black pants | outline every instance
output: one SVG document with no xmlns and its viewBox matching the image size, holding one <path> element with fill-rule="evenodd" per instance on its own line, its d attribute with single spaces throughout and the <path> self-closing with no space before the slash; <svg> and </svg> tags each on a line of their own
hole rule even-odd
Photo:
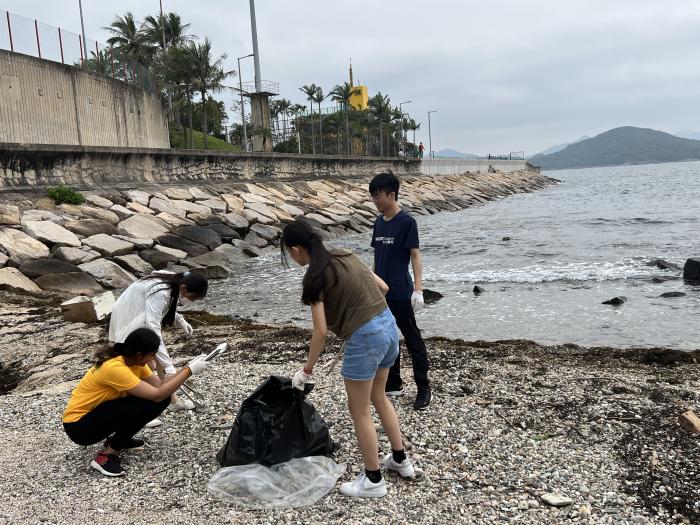
<svg viewBox="0 0 700 525">
<path fill-rule="evenodd" d="M 428 376 L 429 364 L 426 348 L 416 321 L 410 300 L 401 301 L 387 300 L 389 308 L 396 320 L 399 329 L 403 335 L 406 346 L 411 358 L 415 381 L 418 388 L 427 388 L 429 384 Z M 400 376 L 400 352 L 389 372 L 386 390 L 399 390 L 402 386 L 402 380 Z"/>
<path fill-rule="evenodd" d="M 78 445 L 87 446 L 98 442 L 114 434 L 110 439 L 110 447 L 120 451 L 130 439 L 150 421 L 154 419 L 164 411 L 170 402 L 170 396 L 159 403 L 134 396 L 128 395 L 127 396 L 104 402 L 75 422 L 69 423 L 64 423 L 64 428 L 69 438 Z"/>
</svg>

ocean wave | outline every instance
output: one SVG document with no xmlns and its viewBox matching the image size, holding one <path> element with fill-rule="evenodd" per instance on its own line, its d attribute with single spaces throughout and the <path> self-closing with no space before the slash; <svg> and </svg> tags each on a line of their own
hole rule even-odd
<svg viewBox="0 0 700 525">
<path fill-rule="evenodd" d="M 643 217 L 612 219 L 597 217 L 599 218 L 587 219 L 579 222 L 583 224 L 592 225 L 622 225 L 624 226 L 646 224 L 651 225 L 672 224 L 672 222 L 659 219 L 654 219 Z"/>
<path fill-rule="evenodd" d="M 646 266 L 638 260 L 625 260 L 616 262 L 590 262 L 550 264 L 538 264 L 515 268 L 481 269 L 454 272 L 442 270 L 438 271 L 427 271 L 425 275 L 426 279 L 455 283 L 463 282 L 498 283 L 541 283 L 561 281 L 575 282 L 594 281 L 598 282 L 625 279 L 648 278 L 659 275 L 669 275 L 668 271 L 663 273 L 656 268 Z"/>
</svg>

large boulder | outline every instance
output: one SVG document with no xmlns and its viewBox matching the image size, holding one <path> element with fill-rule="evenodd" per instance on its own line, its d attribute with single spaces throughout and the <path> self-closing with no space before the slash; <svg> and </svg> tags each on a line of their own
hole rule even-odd
<svg viewBox="0 0 700 525">
<path fill-rule="evenodd" d="M 185 252 L 191 257 L 194 257 L 210 251 L 207 247 L 203 245 L 173 234 L 166 234 L 158 237 L 156 240 L 160 245 L 164 246 Z"/>
<path fill-rule="evenodd" d="M 105 259 L 98 259 L 78 266 L 81 270 L 89 274 L 98 282 L 107 288 L 118 289 L 126 288 L 136 280 L 135 276 L 114 263 Z"/>
<path fill-rule="evenodd" d="M 222 200 L 218 198 L 210 198 L 210 199 L 199 201 L 196 203 L 202 206 L 206 206 L 212 210 L 213 212 L 226 213 L 227 209 L 227 204 Z"/>
<path fill-rule="evenodd" d="M 222 216 L 226 224 L 237 230 L 240 233 L 247 231 L 249 227 L 250 223 L 247 219 L 240 215 L 236 213 L 229 213 Z"/>
<path fill-rule="evenodd" d="M 245 237 L 243 240 L 246 242 L 259 248 L 263 248 L 269 244 L 268 241 L 261 237 L 253 231 L 251 230 Z"/>
<path fill-rule="evenodd" d="M 116 235 L 113 237 L 133 244 L 136 250 L 144 250 L 149 249 L 153 246 L 154 242 L 152 239 L 142 239 L 129 237 L 121 235 Z"/>
<path fill-rule="evenodd" d="M 150 215 L 155 215 L 155 212 L 146 206 L 140 203 L 136 202 L 129 202 L 126 206 L 127 210 L 132 211 L 139 214 Z"/>
<path fill-rule="evenodd" d="M 210 229 L 200 226 L 193 225 L 189 226 L 181 226 L 174 229 L 173 233 L 178 236 L 199 244 L 206 246 L 209 250 L 213 250 L 222 244 L 222 240 L 218 233 Z"/>
<path fill-rule="evenodd" d="M 150 200 L 149 208 L 159 213 L 164 212 L 179 216 L 184 217 L 186 216 L 186 212 L 182 209 L 176 206 L 174 206 L 170 200 L 165 200 L 154 197 Z"/>
<path fill-rule="evenodd" d="M 245 210 L 253 210 L 259 214 L 269 218 L 276 222 L 277 220 L 277 216 L 273 210 L 272 207 L 262 203 L 253 202 L 251 203 L 246 203 L 244 213 L 245 215 Z"/>
<path fill-rule="evenodd" d="M 228 267 L 236 264 L 243 263 L 250 259 L 251 255 L 247 254 L 241 247 L 237 247 L 230 244 L 223 244 L 213 251 L 220 254 L 221 254 L 227 263 Z"/>
<path fill-rule="evenodd" d="M 47 258 L 49 255 L 49 249 L 46 245 L 21 231 L 6 227 L 0 227 L 0 246 L 15 264 L 18 264 L 25 260 L 30 259 Z"/>
<path fill-rule="evenodd" d="M 52 257 L 66 262 L 76 266 L 102 257 L 99 253 L 93 250 L 83 248 L 67 247 L 60 246 L 62 247 L 55 247 L 52 251 Z"/>
<path fill-rule="evenodd" d="M 258 257 L 262 255 L 262 252 L 259 247 L 253 245 L 245 241 L 241 240 L 233 240 L 232 243 L 234 247 L 240 249 L 244 253 L 251 257 Z"/>
<path fill-rule="evenodd" d="M 700 285 L 700 257 L 688 258 L 684 266 L 683 275 L 684 280 L 689 284 L 694 285 Z"/>
<path fill-rule="evenodd" d="M 206 227 L 209 229 L 216 232 L 221 238 L 224 243 L 229 242 L 234 239 L 240 239 L 241 237 L 237 231 L 230 227 L 224 224 L 211 224 Z"/>
<path fill-rule="evenodd" d="M 25 222 L 34 221 L 42 221 L 61 222 L 63 217 L 57 215 L 50 211 L 44 210 L 28 210 L 23 212 L 20 220 L 23 225 Z"/>
<path fill-rule="evenodd" d="M 251 226 L 250 230 L 254 232 L 269 242 L 273 242 L 274 241 L 281 236 L 282 230 L 279 228 L 272 226 L 260 224 L 255 224 Z"/>
<path fill-rule="evenodd" d="M 58 207 L 66 213 L 74 216 L 104 220 L 115 225 L 119 223 L 120 220 L 118 215 L 108 210 L 84 205 L 79 206 L 67 204 L 63 204 Z"/>
<path fill-rule="evenodd" d="M 134 250 L 134 246 L 132 243 L 103 234 L 98 234 L 87 238 L 83 239 L 83 244 L 102 254 L 103 256 L 110 257 L 129 254 Z"/>
<path fill-rule="evenodd" d="M 116 214 L 122 221 L 134 215 L 135 213 L 134 211 L 127 208 L 118 204 L 114 204 L 109 210 Z"/>
<path fill-rule="evenodd" d="M 185 251 L 157 244 L 153 246 L 155 250 L 171 255 L 177 258 L 178 260 L 187 258 L 188 254 Z"/>
<path fill-rule="evenodd" d="M 221 198 L 227 205 L 229 211 L 238 213 L 243 211 L 244 207 L 244 201 L 237 196 L 232 194 L 222 194 Z"/>
<path fill-rule="evenodd" d="M 37 259 L 24 261 L 18 268 L 23 274 L 32 279 L 37 278 L 43 275 L 52 274 L 57 274 L 74 272 L 78 272 L 81 270 L 75 265 L 59 259 Z"/>
<path fill-rule="evenodd" d="M 2 268 L 6 266 L 9 261 L 9 257 L 3 253 L 1 251 L 0 253 L 0 268 Z"/>
<path fill-rule="evenodd" d="M 123 255 L 114 257 L 114 261 L 121 267 L 139 277 L 150 274 L 155 268 L 149 263 L 136 254 L 130 254 L 128 255 Z"/>
<path fill-rule="evenodd" d="M 165 223 L 168 227 L 173 228 L 184 225 L 192 225 L 192 221 L 184 217 L 184 215 L 175 215 L 166 212 L 162 212 L 155 216 Z"/>
<path fill-rule="evenodd" d="M 14 290 L 19 290 L 29 292 L 40 292 L 41 290 L 38 286 L 16 268 L 9 267 L 0 269 L 0 288 L 8 288 Z"/>
<path fill-rule="evenodd" d="M 168 229 L 153 218 L 141 214 L 137 214 L 119 223 L 118 228 L 120 233 L 128 237 L 153 239 L 168 232 Z"/>
<path fill-rule="evenodd" d="M 117 228 L 109 222 L 98 219 L 85 219 L 81 220 L 70 220 L 63 223 L 63 227 L 76 234 L 88 237 L 99 234 L 113 235 L 117 234 Z"/>
<path fill-rule="evenodd" d="M 70 246 L 79 247 L 81 242 L 75 234 L 59 225 L 50 221 L 28 221 L 22 226 L 25 233 L 34 238 L 48 245 Z"/>
<path fill-rule="evenodd" d="M 212 251 L 193 258 L 182 261 L 184 265 L 197 271 L 208 279 L 214 279 L 225 278 L 229 276 L 230 272 L 228 267 L 229 263 L 225 256 L 221 252 Z"/>
<path fill-rule="evenodd" d="M 180 200 L 191 200 L 193 197 L 189 190 L 185 188 L 174 187 L 170 187 L 163 190 L 163 192 L 169 199 Z"/>
<path fill-rule="evenodd" d="M 190 193 L 195 200 L 205 200 L 210 199 L 214 197 L 214 195 L 206 192 L 196 187 L 190 187 L 189 190 Z"/>
<path fill-rule="evenodd" d="M 172 204 L 187 213 L 212 214 L 211 208 L 195 203 L 187 201 L 181 200 L 171 200 Z"/>
<path fill-rule="evenodd" d="M 85 195 L 85 200 L 89 203 L 100 208 L 106 209 L 110 209 L 114 203 L 110 200 L 98 195 L 93 194 Z"/>
<path fill-rule="evenodd" d="M 148 206 L 150 198 L 150 194 L 140 190 L 130 190 L 125 192 L 126 197 L 132 202 L 137 203 L 143 206 Z"/>
<path fill-rule="evenodd" d="M 106 292 L 90 298 L 79 296 L 64 302 L 60 306 L 65 319 L 72 322 L 82 322 L 87 323 L 100 321 L 108 316 L 111 312 L 115 302 L 114 296 L 112 292 Z"/>
<path fill-rule="evenodd" d="M 19 208 L 13 205 L 0 204 L 0 225 L 19 225 L 20 221 Z"/>
<path fill-rule="evenodd" d="M 254 210 L 246 208 L 243 212 L 243 217 L 251 223 L 259 223 L 271 225 L 277 222 L 276 216 L 272 215 L 276 218 L 271 218 L 268 216 L 261 214 Z"/>
<path fill-rule="evenodd" d="M 159 270 L 167 268 L 169 263 L 172 264 L 179 262 L 179 258 L 170 254 L 153 249 L 140 251 L 139 256 L 157 270 Z"/>
<path fill-rule="evenodd" d="M 192 213 L 188 215 L 188 219 L 194 221 L 196 225 L 203 226 L 208 226 L 212 224 L 223 224 L 224 222 L 222 215 L 206 214 Z"/>
<path fill-rule="evenodd" d="M 76 272 L 57 274 L 47 274 L 36 279 L 36 284 L 43 290 L 75 295 L 86 295 L 90 296 L 104 292 L 103 288 L 91 276 L 86 273 L 80 271 Z"/>
</svg>

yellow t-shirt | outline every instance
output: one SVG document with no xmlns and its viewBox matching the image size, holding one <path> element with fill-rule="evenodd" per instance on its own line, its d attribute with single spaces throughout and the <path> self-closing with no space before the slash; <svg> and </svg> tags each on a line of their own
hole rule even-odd
<svg viewBox="0 0 700 525">
<path fill-rule="evenodd" d="M 104 362 L 99 368 L 91 367 L 78 384 L 72 393 L 63 415 L 63 422 L 68 423 L 76 422 L 83 416 L 104 402 L 126 396 L 126 391 L 136 387 L 142 379 L 152 374 L 151 369 L 145 365 L 126 366 L 123 356 L 118 356 Z"/>
</svg>

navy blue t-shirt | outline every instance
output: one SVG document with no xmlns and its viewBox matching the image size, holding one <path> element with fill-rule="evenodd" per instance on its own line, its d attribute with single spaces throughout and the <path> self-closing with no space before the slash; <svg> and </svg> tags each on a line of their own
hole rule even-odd
<svg viewBox="0 0 700 525">
<path fill-rule="evenodd" d="M 410 252 L 411 248 L 419 248 L 419 241 L 417 225 L 415 219 L 402 210 L 389 221 L 384 220 L 383 216 L 379 216 L 375 221 L 371 245 L 374 249 L 374 255 L 375 273 L 385 281 L 389 287 L 389 291 L 386 297 L 387 300 L 410 300 L 414 288 L 409 272 Z"/>
</svg>

